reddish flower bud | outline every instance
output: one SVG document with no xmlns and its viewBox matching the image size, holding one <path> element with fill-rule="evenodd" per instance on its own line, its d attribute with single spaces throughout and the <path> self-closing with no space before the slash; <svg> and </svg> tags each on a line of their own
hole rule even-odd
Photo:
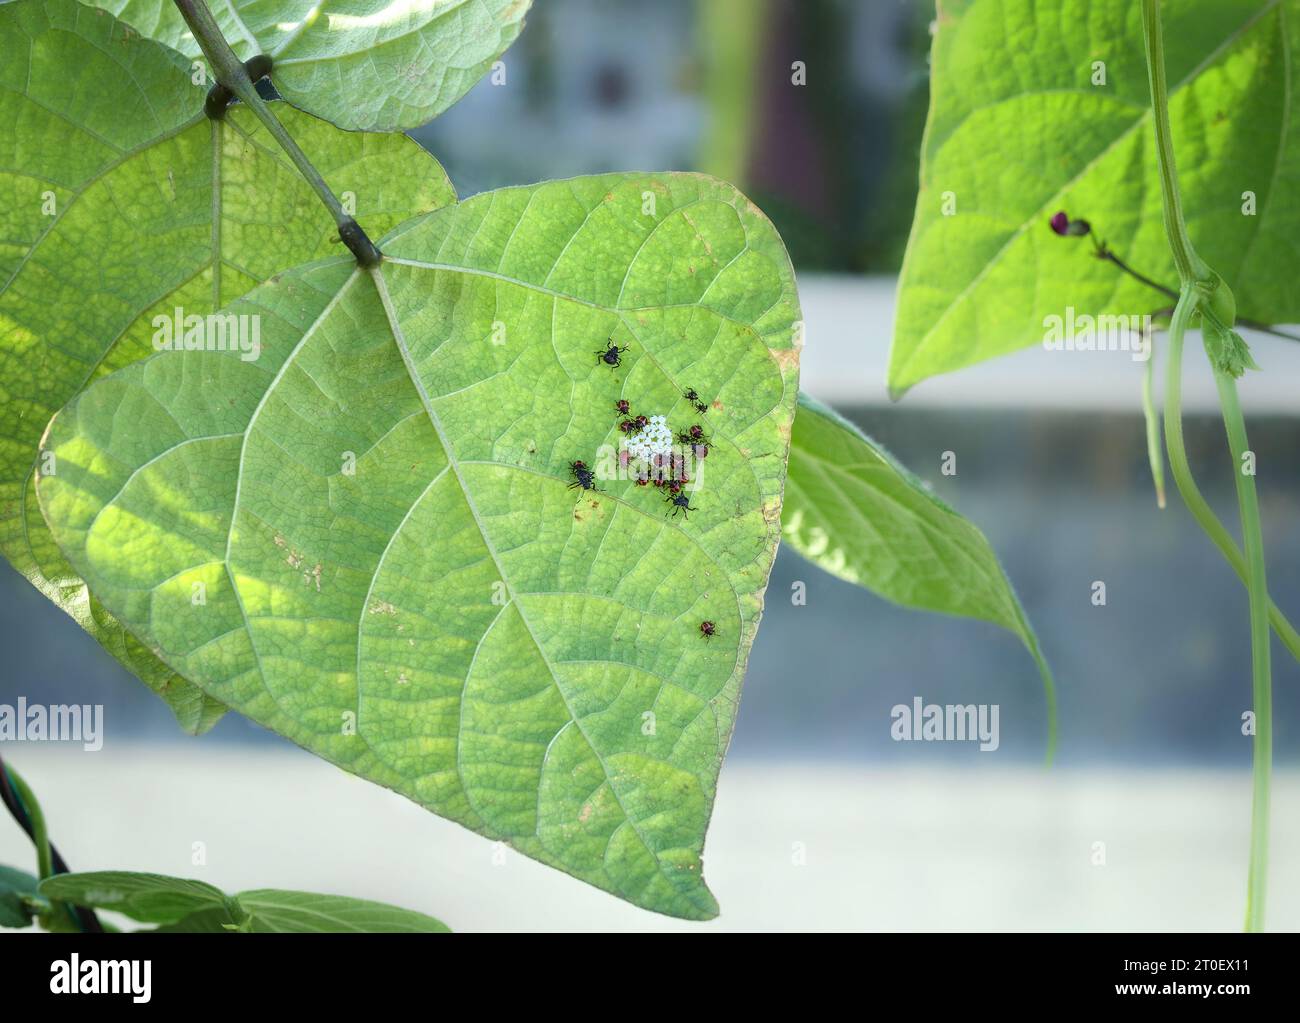
<svg viewBox="0 0 1300 1023">
<path fill-rule="evenodd" d="M 1084 219 L 1070 220 L 1065 211 L 1059 211 L 1050 219 L 1049 224 L 1054 233 L 1060 236 L 1087 236 L 1091 231 L 1090 223 Z"/>
</svg>

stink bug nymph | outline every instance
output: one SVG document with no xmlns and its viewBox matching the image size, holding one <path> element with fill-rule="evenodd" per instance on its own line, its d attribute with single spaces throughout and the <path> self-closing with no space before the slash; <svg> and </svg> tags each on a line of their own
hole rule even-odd
<svg viewBox="0 0 1300 1023">
<path fill-rule="evenodd" d="M 621 364 L 621 354 L 628 350 L 627 346 L 620 347 L 615 344 L 612 337 L 608 339 L 606 348 L 595 352 L 599 362 L 603 362 L 613 368 L 618 368 Z"/>
<path fill-rule="evenodd" d="M 670 492 L 668 500 L 673 507 L 672 515 L 674 519 L 680 510 L 685 518 L 689 518 L 689 511 L 698 510 L 689 504 L 689 495 L 678 492 Z"/>
<path fill-rule="evenodd" d="M 700 623 L 699 628 L 702 637 L 707 640 L 712 638 L 716 632 L 716 626 L 714 622 L 710 620 L 705 620 Z"/>
<path fill-rule="evenodd" d="M 683 393 L 683 397 L 694 406 L 698 413 L 703 414 L 707 412 L 708 406 L 701 400 L 699 395 L 694 388 L 688 388 Z"/>
<path fill-rule="evenodd" d="M 570 471 L 574 479 L 569 485 L 570 489 L 579 488 L 586 490 L 596 490 L 595 481 L 595 474 L 581 461 L 575 461 L 570 464 Z"/>
</svg>

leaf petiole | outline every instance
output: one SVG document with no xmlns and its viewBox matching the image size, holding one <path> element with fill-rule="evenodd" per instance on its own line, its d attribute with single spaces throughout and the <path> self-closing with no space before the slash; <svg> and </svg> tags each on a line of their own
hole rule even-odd
<svg viewBox="0 0 1300 1023">
<path fill-rule="evenodd" d="M 173 0 L 210 64 L 217 82 L 250 108 L 289 157 L 295 167 L 331 213 L 339 229 L 339 237 L 363 267 L 376 266 L 383 256 L 354 218 L 344 210 L 340 201 L 258 92 L 248 68 L 231 49 L 204 0 Z M 258 70 L 270 67 L 270 58 L 260 54 L 248 63 Z"/>
</svg>

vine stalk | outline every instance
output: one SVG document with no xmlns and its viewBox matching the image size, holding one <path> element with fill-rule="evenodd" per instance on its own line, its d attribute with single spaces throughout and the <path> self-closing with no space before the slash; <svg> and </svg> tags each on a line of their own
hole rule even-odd
<svg viewBox="0 0 1300 1023">
<path fill-rule="evenodd" d="M 38 879 L 43 880 L 56 874 L 69 873 L 69 868 L 50 839 L 46 822 L 39 802 L 31 788 L 21 776 L 0 757 L 0 802 L 11 814 L 31 840 L 36 850 Z M 103 927 L 94 911 L 55 900 L 47 900 L 40 912 L 41 923 L 51 927 L 57 919 L 69 925 L 71 929 L 86 932 L 101 932 Z"/>
<path fill-rule="evenodd" d="M 1170 326 L 1170 354 L 1165 425 L 1176 482 L 1184 498 L 1196 494 L 1189 506 L 1201 526 L 1232 563 L 1235 546 L 1194 487 L 1182 442 L 1179 395 L 1183 336 L 1195 313 L 1225 333 L 1233 326 L 1233 303 L 1227 286 L 1197 254 L 1186 231 L 1179 192 L 1169 115 L 1159 0 L 1142 0 L 1143 26 L 1152 101 L 1156 147 L 1166 231 L 1182 283 Z M 1253 754 L 1252 822 L 1245 929 L 1252 932 L 1264 928 L 1268 859 L 1270 786 L 1272 759 L 1272 720 L 1270 642 L 1270 610 L 1281 617 L 1271 606 L 1267 590 L 1261 520 L 1253 472 L 1242 463 L 1249 454 L 1249 444 L 1234 377 L 1212 357 L 1229 447 L 1232 454 L 1245 554 L 1244 574 L 1249 596 L 1252 663 L 1252 695 L 1256 721 Z"/>
<path fill-rule="evenodd" d="M 1250 612 L 1253 673 L 1253 702 L 1256 712 L 1252 797 L 1252 826 L 1246 930 L 1263 931 L 1267 880 L 1272 748 L 1270 638 L 1262 529 L 1254 475 L 1243 463 L 1250 454 L 1245 425 L 1234 377 L 1216 368 L 1216 378 L 1225 425 L 1236 468 L 1234 474 L 1241 513 L 1242 529 L 1250 586 Z"/>
</svg>

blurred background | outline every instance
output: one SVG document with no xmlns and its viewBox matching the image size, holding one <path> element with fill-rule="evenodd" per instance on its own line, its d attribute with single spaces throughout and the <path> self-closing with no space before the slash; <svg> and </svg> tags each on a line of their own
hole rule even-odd
<svg viewBox="0 0 1300 1023">
<path fill-rule="evenodd" d="M 900 610 L 783 552 L 779 555 L 706 850 L 707 876 L 724 909 L 716 929 L 1238 929 L 1243 915 L 1248 838 L 1250 741 L 1240 728 L 1251 697 L 1246 593 L 1177 500 L 1158 511 L 1147 467 L 1137 365 L 1124 353 L 1024 353 L 922 384 L 895 406 L 884 395 L 896 280 L 910 224 L 928 95 L 929 2 L 914 0 L 538 0 L 520 40 L 506 55 L 506 84 L 482 81 L 458 106 L 414 136 L 443 162 L 462 196 L 509 184 L 612 170 L 701 170 L 736 182 L 771 216 L 791 250 L 808 327 L 802 387 L 858 422 L 986 533 L 1021 596 L 1059 681 L 1061 742 L 1057 767 L 1044 771 L 1045 703 L 1033 664 L 1014 638 L 984 624 Z M 281 885 L 383 899 L 439 915 L 457 929 L 695 928 L 634 909 L 428 814 L 402 798 L 341 773 L 232 714 L 201 740 L 180 736 L 169 711 L 6 565 L 0 571 L 0 702 L 103 703 L 108 738 L 94 755 L 72 745 L 5 743 L 4 753 L 43 797 L 54 837 L 74 868 L 154 869 L 239 888 Z M 1250 337 L 1265 373 L 1248 376 L 1241 387 L 1258 464 L 1271 587 L 1280 606 L 1300 614 L 1300 427 L 1294 390 L 1300 345 Z M 1274 644 L 1276 759 L 1271 925 L 1284 930 L 1300 923 L 1300 667 Z M 1205 494 L 1227 522 L 1237 519 L 1230 465 L 1210 377 L 1190 347 L 1186 403 L 1189 453 Z M 892 742 L 890 708 L 919 696 L 927 702 L 999 704 L 1001 748 L 986 754 L 973 744 Z M 0 821 L 0 862 L 26 865 L 30 850 L 10 823 Z M 939 474 L 944 451 L 956 453 L 957 476 Z M 1107 605 L 1091 604 L 1093 581 L 1106 582 Z M 794 582 L 806 583 L 807 605 L 791 604 Z M 791 85 L 793 61 L 805 65 L 806 85 Z"/>
</svg>

